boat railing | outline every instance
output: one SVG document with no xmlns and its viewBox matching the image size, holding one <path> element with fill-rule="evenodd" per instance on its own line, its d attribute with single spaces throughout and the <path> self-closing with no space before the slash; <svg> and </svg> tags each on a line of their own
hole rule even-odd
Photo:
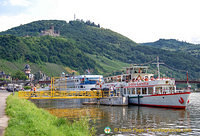
<svg viewBox="0 0 200 136">
<path fill-rule="evenodd" d="M 176 93 L 182 93 L 187 91 L 183 89 L 184 90 L 180 89 L 182 90 L 176 90 Z"/>
<path fill-rule="evenodd" d="M 151 81 L 164 80 L 168 81 L 169 80 L 176 80 L 173 78 L 153 78 L 149 79 L 150 78 L 146 79 L 142 79 L 136 80 L 125 81 L 128 82 L 146 82 Z"/>
<path fill-rule="evenodd" d="M 176 92 L 177 93 L 190 92 L 191 92 L 193 91 L 189 88 L 186 88 L 182 89 L 177 89 Z"/>
</svg>

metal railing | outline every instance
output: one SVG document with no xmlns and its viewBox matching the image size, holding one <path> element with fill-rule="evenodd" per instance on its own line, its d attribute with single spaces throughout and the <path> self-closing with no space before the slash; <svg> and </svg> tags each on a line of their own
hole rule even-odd
<svg viewBox="0 0 200 136">
<path fill-rule="evenodd" d="M 102 98 L 103 95 L 105 98 L 104 92 L 103 94 L 101 90 L 96 90 L 94 91 L 35 91 L 37 92 L 31 91 L 30 92 L 24 91 L 20 91 L 19 90 L 18 95 L 20 98 L 31 99 L 68 99 L 66 98 L 70 99 L 85 98 Z"/>
<path fill-rule="evenodd" d="M 52 77 L 51 80 L 51 86 L 50 90 L 38 91 L 20 91 L 19 90 L 18 95 L 20 98 L 31 99 L 71 99 L 88 98 L 96 98 L 109 97 L 111 94 L 109 90 L 105 91 L 101 90 L 87 90 L 89 91 L 83 90 L 67 90 L 71 88 L 67 88 L 67 81 L 65 77 Z"/>
</svg>

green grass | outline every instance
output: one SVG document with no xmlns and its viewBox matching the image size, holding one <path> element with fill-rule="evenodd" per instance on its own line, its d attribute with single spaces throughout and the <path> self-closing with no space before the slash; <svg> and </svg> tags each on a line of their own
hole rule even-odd
<svg viewBox="0 0 200 136">
<path fill-rule="evenodd" d="M 120 72 L 122 71 L 124 67 L 126 67 L 130 66 L 130 64 L 121 62 L 121 61 L 116 60 L 112 60 L 107 58 L 103 56 L 99 56 L 87 54 L 90 58 L 96 61 L 99 65 L 105 69 L 105 71 L 101 71 L 99 70 L 100 73 L 106 75 L 104 76 L 112 74 L 113 72 L 120 71 Z"/>
<path fill-rule="evenodd" d="M 60 76 L 62 72 L 65 72 L 66 74 L 66 71 L 64 67 L 64 66 L 53 63 L 46 63 L 42 65 L 39 65 L 40 70 L 44 73 L 50 76 Z M 36 65 L 34 66 L 38 67 L 38 65 Z"/>
<path fill-rule="evenodd" d="M 18 98 L 17 94 L 13 96 L 11 94 L 7 99 L 7 105 L 6 112 L 7 114 L 10 118 L 8 126 L 6 129 L 5 136 L 83 136 L 94 135 L 95 131 L 94 127 L 90 129 L 88 119 L 85 118 L 83 119 L 73 121 L 73 123 L 64 118 L 59 118 L 50 114 L 49 112 L 43 109 L 39 108 L 37 108 L 34 104 L 27 100 Z"/>
</svg>

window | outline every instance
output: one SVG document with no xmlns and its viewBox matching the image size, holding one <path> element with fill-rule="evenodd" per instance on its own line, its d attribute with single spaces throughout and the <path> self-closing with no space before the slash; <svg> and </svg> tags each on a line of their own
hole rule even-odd
<svg viewBox="0 0 200 136">
<path fill-rule="evenodd" d="M 142 94 L 147 94 L 147 89 L 146 88 L 142 88 Z"/>
<path fill-rule="evenodd" d="M 126 89 L 124 87 L 124 94 L 126 94 Z"/>
<path fill-rule="evenodd" d="M 135 88 L 132 88 L 132 94 L 135 94 Z"/>
<path fill-rule="evenodd" d="M 148 94 L 153 94 L 153 88 L 151 87 L 149 88 L 148 89 Z"/>
<path fill-rule="evenodd" d="M 131 88 L 128 88 L 128 94 L 131 94 Z"/>
<path fill-rule="evenodd" d="M 140 94 L 140 88 L 137 88 L 136 90 L 137 94 Z"/>
</svg>

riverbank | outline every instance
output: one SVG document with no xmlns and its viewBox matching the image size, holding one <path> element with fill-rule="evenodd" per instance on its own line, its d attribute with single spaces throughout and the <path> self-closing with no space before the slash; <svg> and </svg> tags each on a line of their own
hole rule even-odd
<svg viewBox="0 0 200 136">
<path fill-rule="evenodd" d="M 43 109 L 36 107 L 36 105 L 29 101 L 25 99 L 21 99 L 16 95 L 14 96 L 10 95 L 7 99 L 7 105 L 6 112 L 7 114 L 10 118 L 8 126 L 6 130 L 5 135 L 8 136 L 15 134 L 15 135 L 26 136 L 36 136 L 34 135 L 41 136 L 57 135 L 68 136 L 83 136 L 94 135 L 94 128 L 90 129 L 89 125 L 89 121 L 86 119 L 81 119 L 77 121 L 73 121 L 73 123 L 64 118 L 59 118 L 50 114 L 49 112 Z"/>
<path fill-rule="evenodd" d="M 9 119 L 6 115 L 5 111 L 6 107 L 6 99 L 10 94 L 10 93 L 4 90 L 0 90 L 0 105 L 1 103 L 0 110 L 0 136 L 3 136 L 5 129 L 8 125 L 8 121 Z"/>
</svg>

